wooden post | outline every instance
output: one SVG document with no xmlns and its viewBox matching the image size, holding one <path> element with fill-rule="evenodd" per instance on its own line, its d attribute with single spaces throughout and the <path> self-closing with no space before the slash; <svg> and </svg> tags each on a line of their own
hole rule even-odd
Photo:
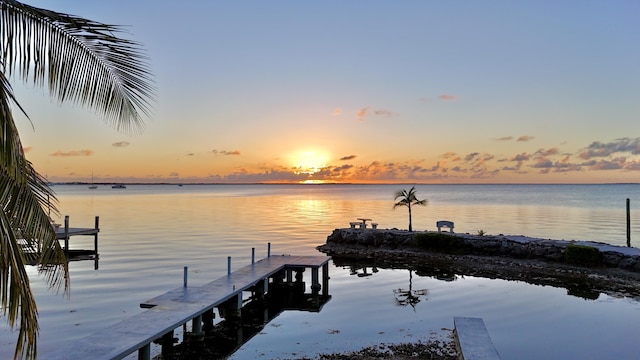
<svg viewBox="0 0 640 360">
<path fill-rule="evenodd" d="M 215 316 L 213 308 L 211 308 L 202 314 L 203 328 L 204 333 L 209 333 L 213 331 L 214 327 L 214 320 Z"/>
<path fill-rule="evenodd" d="M 323 265 L 323 270 L 322 289 L 322 293 L 325 297 L 329 295 L 328 289 L 329 287 L 329 267 L 328 263 L 327 263 Z"/>
<path fill-rule="evenodd" d="M 67 253 L 69 249 L 69 216 L 67 215 L 65 216 L 64 227 L 65 227 L 64 230 L 65 237 L 64 238 L 64 249 Z"/>
<path fill-rule="evenodd" d="M 138 360 L 150 360 L 150 344 L 148 343 L 138 350 Z"/>
<path fill-rule="evenodd" d="M 97 259 L 98 255 L 98 240 L 99 222 L 99 216 L 96 216 L 95 219 L 95 228 L 96 232 L 94 235 L 94 253 Z"/>
<path fill-rule="evenodd" d="M 319 268 L 314 266 L 311 270 L 312 285 L 311 286 L 312 293 L 315 297 L 316 296 L 318 295 L 321 288 L 321 286 L 319 280 Z"/>
<path fill-rule="evenodd" d="M 267 249 L 267 257 L 270 257 L 271 255 L 271 244 L 269 241 Z"/>
<path fill-rule="evenodd" d="M 186 266 L 184 266 L 183 273 L 183 287 L 187 288 L 188 276 L 188 267 Z"/>
<path fill-rule="evenodd" d="M 174 330 L 172 330 L 167 333 L 163 335 L 160 339 L 161 350 L 161 354 L 167 357 L 169 356 L 167 355 L 173 354 L 174 346 Z"/>
<path fill-rule="evenodd" d="M 626 200 L 626 221 L 627 241 L 627 247 L 631 247 L 630 238 L 631 227 L 630 226 L 630 200 L 628 197 Z"/>
<path fill-rule="evenodd" d="M 251 252 L 251 264 L 254 264 L 255 262 L 255 247 L 252 247 Z"/>
<path fill-rule="evenodd" d="M 191 335 L 193 340 L 195 340 L 199 341 L 204 339 L 204 334 L 202 328 L 202 315 L 199 315 L 192 319 L 192 333 Z"/>
<path fill-rule="evenodd" d="M 228 256 L 228 271 L 227 275 L 230 276 L 231 274 L 231 256 Z"/>
</svg>

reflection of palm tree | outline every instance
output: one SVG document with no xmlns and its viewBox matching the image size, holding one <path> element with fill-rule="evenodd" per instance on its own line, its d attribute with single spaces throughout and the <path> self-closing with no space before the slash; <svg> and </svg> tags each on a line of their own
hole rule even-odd
<svg viewBox="0 0 640 360">
<path fill-rule="evenodd" d="M 412 232 L 412 210 L 411 205 L 419 205 L 426 206 L 427 202 L 427 199 L 421 200 L 416 199 L 416 194 L 415 185 L 408 191 L 404 189 L 396 191 L 394 200 L 401 199 L 394 204 L 394 209 L 399 206 L 405 206 L 408 208 L 409 218 L 409 225 L 408 230 Z"/>
<path fill-rule="evenodd" d="M 8 79 L 15 72 L 19 78 L 39 86 L 48 86 L 51 94 L 61 102 L 71 102 L 89 106 L 103 115 L 105 120 L 119 130 L 131 133 L 139 132 L 143 124 L 142 115 L 148 113 L 150 96 L 153 91 L 145 57 L 139 44 L 115 36 L 121 27 L 99 23 L 78 17 L 29 6 L 13 0 L 0 0 L 0 127 L 4 130 L 0 140 L 0 203 L 0 299 L 3 314 L 12 328 L 19 321 L 19 334 L 14 357 L 36 358 L 36 341 L 38 328 L 36 303 L 30 288 L 25 263 L 37 262 L 45 273 L 47 282 L 53 286 L 68 286 L 68 269 L 65 255 L 58 242 L 46 210 L 48 199 L 52 199 L 52 210 L 56 213 L 54 195 L 46 178 L 39 174 L 26 158 L 12 113 L 13 107 L 25 111 L 17 102 Z M 31 249 L 42 249 L 40 255 Z"/>
<path fill-rule="evenodd" d="M 421 297 L 426 297 L 428 293 L 428 289 L 412 290 L 412 270 L 409 270 L 409 289 L 405 290 L 400 288 L 394 290 L 394 294 L 396 298 L 397 303 L 403 306 L 410 305 L 415 311 L 415 306 L 421 301 Z"/>
</svg>

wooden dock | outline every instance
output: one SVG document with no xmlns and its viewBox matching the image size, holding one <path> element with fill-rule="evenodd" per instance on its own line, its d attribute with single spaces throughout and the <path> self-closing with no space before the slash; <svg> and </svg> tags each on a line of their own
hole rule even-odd
<svg viewBox="0 0 640 360">
<path fill-rule="evenodd" d="M 454 317 L 454 339 L 460 360 L 500 360 L 500 357 L 489 335 L 482 318 L 458 317 Z"/>
<path fill-rule="evenodd" d="M 170 291 L 140 304 L 146 310 L 141 313 L 72 343 L 58 350 L 46 358 L 55 360 L 70 359 L 121 359 L 138 350 L 138 359 L 148 360 L 151 356 L 150 344 L 155 341 L 160 341 L 163 345 L 163 353 L 166 346 L 173 346 L 173 330 L 192 321 L 192 334 L 200 334 L 213 318 L 213 309 L 217 308 L 229 316 L 240 313 L 243 305 L 242 291 L 251 291 L 260 296 L 268 294 L 270 286 L 275 283 L 292 282 L 295 274 L 296 280 L 301 280 L 304 269 L 311 268 L 311 289 L 314 297 L 328 297 L 328 263 L 331 258 L 323 256 L 281 256 L 269 256 L 226 275 L 205 285 L 192 287 L 184 286 Z M 322 279 L 318 276 L 322 267 Z"/>
<path fill-rule="evenodd" d="M 100 230 L 99 227 L 99 217 L 95 216 L 95 223 L 93 228 L 69 228 L 69 215 L 65 216 L 64 225 L 56 228 L 56 235 L 58 240 L 63 240 L 64 244 L 63 249 L 68 256 L 68 257 L 85 255 L 94 256 L 97 260 L 98 256 L 98 234 Z M 84 249 L 69 249 L 69 241 L 72 236 L 94 236 L 94 250 Z"/>
</svg>

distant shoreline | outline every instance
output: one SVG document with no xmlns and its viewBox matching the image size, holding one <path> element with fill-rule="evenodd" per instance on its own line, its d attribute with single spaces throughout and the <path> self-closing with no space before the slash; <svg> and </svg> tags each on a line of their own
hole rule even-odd
<svg viewBox="0 0 640 360">
<path fill-rule="evenodd" d="M 325 186 L 348 185 L 369 185 L 374 186 L 378 185 L 401 186 L 415 185 L 422 186 L 582 186 L 605 185 L 640 185 L 640 182 L 608 183 L 360 183 L 356 182 L 342 183 L 333 182 L 321 183 L 299 183 L 301 182 L 291 183 L 286 182 L 252 183 L 200 182 L 190 183 L 192 182 L 121 182 L 50 182 L 49 185 L 104 185 L 104 186 L 116 184 L 133 185 L 285 185 L 308 186 Z"/>
</svg>

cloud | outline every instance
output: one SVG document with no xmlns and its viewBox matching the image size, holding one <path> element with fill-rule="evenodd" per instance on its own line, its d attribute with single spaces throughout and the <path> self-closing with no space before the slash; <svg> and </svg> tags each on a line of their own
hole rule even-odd
<svg viewBox="0 0 640 360">
<path fill-rule="evenodd" d="M 551 148 L 549 149 L 540 149 L 538 150 L 533 154 L 537 157 L 545 157 L 559 154 L 559 149 L 555 148 Z"/>
<path fill-rule="evenodd" d="M 594 163 L 588 168 L 591 170 L 614 170 L 623 169 L 626 158 L 622 157 L 620 157 L 610 160 L 601 160 Z"/>
<path fill-rule="evenodd" d="M 536 168 L 552 168 L 554 165 L 554 163 L 550 160 L 542 158 L 538 159 L 536 161 L 531 167 Z"/>
<path fill-rule="evenodd" d="M 24 153 L 28 153 L 34 148 L 31 146 L 27 147 L 23 147 L 23 149 Z"/>
<path fill-rule="evenodd" d="M 350 156 L 345 156 L 339 159 L 341 161 L 346 161 L 355 159 L 358 156 L 354 155 L 348 155 Z"/>
<path fill-rule="evenodd" d="M 377 116 L 393 116 L 394 114 L 390 110 L 384 109 L 377 109 L 379 110 L 375 110 L 374 113 Z"/>
<path fill-rule="evenodd" d="M 173 172 L 168 175 L 168 176 L 172 178 L 177 178 L 179 177 L 179 173 L 177 172 Z"/>
<path fill-rule="evenodd" d="M 210 151 L 214 154 L 218 155 L 241 155 L 240 151 L 236 150 L 232 151 L 220 150 L 214 150 Z"/>
<path fill-rule="evenodd" d="M 511 161 L 515 161 L 519 162 L 526 161 L 530 160 L 531 156 L 530 155 L 526 153 L 522 153 L 522 154 L 515 155 L 515 156 L 508 160 Z"/>
<path fill-rule="evenodd" d="M 469 162 L 475 159 L 479 154 L 478 152 L 474 152 L 469 154 L 464 157 L 465 162 Z"/>
<path fill-rule="evenodd" d="M 513 136 L 505 136 L 503 137 L 498 138 L 495 140 L 502 141 L 508 141 L 513 139 Z"/>
<path fill-rule="evenodd" d="M 640 138 L 630 139 L 632 138 L 620 138 L 608 143 L 602 143 L 597 141 L 592 143 L 584 150 L 580 153 L 579 157 L 586 160 L 596 157 L 604 157 L 623 152 L 630 153 L 634 155 L 640 155 Z"/>
<path fill-rule="evenodd" d="M 365 108 L 360 109 L 356 114 L 357 119 L 359 120 L 363 120 L 363 119 L 366 115 L 368 111 L 369 107 L 365 107 Z"/>
<path fill-rule="evenodd" d="M 336 108 L 332 113 L 333 116 L 338 116 L 342 114 L 342 109 L 340 108 Z"/>
<path fill-rule="evenodd" d="M 195 156 L 195 153 L 187 153 L 189 154 L 185 154 L 188 156 Z"/>
<path fill-rule="evenodd" d="M 377 116 L 381 116 L 388 117 L 395 115 L 394 114 L 391 110 L 381 108 L 381 109 L 374 110 L 372 111 L 373 115 Z M 356 114 L 357 119 L 362 121 L 367 115 L 371 114 L 370 107 L 364 107 L 359 110 Z"/>
<path fill-rule="evenodd" d="M 457 153 L 449 151 L 441 155 L 440 157 L 446 159 L 453 161 L 458 161 L 461 159 L 460 156 L 457 155 Z"/>
<path fill-rule="evenodd" d="M 63 152 L 59 150 L 49 155 L 51 156 L 60 157 L 64 157 L 85 156 L 89 156 L 93 155 L 93 151 L 91 150 L 82 150 Z"/>
<path fill-rule="evenodd" d="M 524 136 L 520 136 L 517 140 L 519 142 L 524 142 L 529 141 L 535 138 L 532 136 L 526 135 L 522 135 Z"/>
<path fill-rule="evenodd" d="M 119 141 L 121 142 L 116 142 L 111 145 L 114 147 L 118 147 L 118 148 L 122 147 L 126 147 L 130 145 L 130 143 L 126 141 Z"/>
<path fill-rule="evenodd" d="M 457 98 L 457 96 L 453 95 L 446 94 L 442 94 L 437 97 L 441 100 L 449 101 L 458 99 Z"/>
</svg>

